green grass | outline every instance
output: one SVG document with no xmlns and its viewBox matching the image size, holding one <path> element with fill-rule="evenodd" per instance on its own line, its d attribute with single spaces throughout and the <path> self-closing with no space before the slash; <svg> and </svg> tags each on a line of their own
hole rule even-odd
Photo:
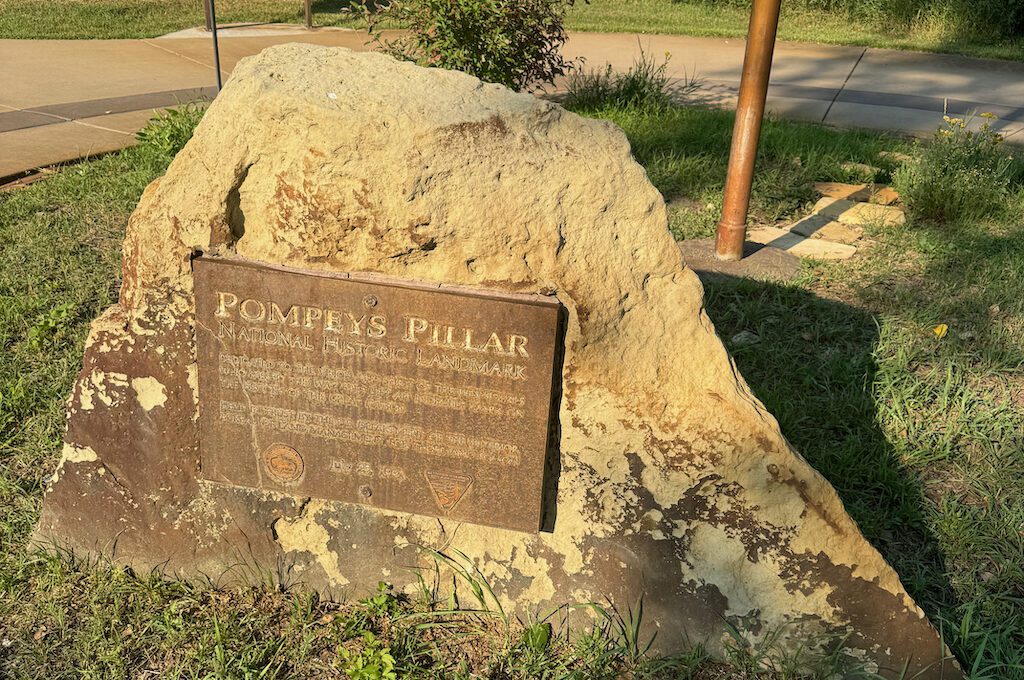
<svg viewBox="0 0 1024 680">
<path fill-rule="evenodd" d="M 798 285 L 779 286 L 737 280 L 707 285 L 707 308 L 723 339 L 748 330 L 761 339 L 757 344 L 734 348 L 733 354 L 743 375 L 780 422 L 787 437 L 836 487 L 854 519 L 899 573 L 911 593 L 941 627 L 950 645 L 976 678 L 1024 678 L 1024 397 L 1024 226 L 1019 218 L 1024 190 L 1018 183 L 1000 218 L 963 224 L 908 223 L 905 227 L 872 230 L 870 250 L 845 264 L 821 265 L 807 271 Z M 591 112 L 613 120 L 625 129 L 652 180 L 676 207 L 671 212 L 672 226 L 681 237 L 711 236 L 719 213 L 731 115 L 688 108 L 655 112 L 611 110 Z M 881 167 L 876 179 L 886 181 L 893 167 L 879 151 L 908 151 L 904 141 L 860 133 L 838 133 L 814 126 L 771 121 L 765 128 L 752 205 L 754 222 L 768 224 L 796 214 L 812 197 L 811 181 L 859 179 L 841 167 L 846 160 Z M 944 322 L 951 330 L 941 340 L 931 329 Z"/>
<path fill-rule="evenodd" d="M 202 0 L 65 0 L 58 5 L 54 0 L 0 0 L 0 38 L 64 39 L 152 37 L 203 24 Z M 925 14 L 908 26 L 895 24 L 880 13 L 851 19 L 844 11 L 811 10 L 786 4 L 779 27 L 779 39 L 939 52 L 1024 61 L 1024 38 L 994 40 L 976 35 L 933 14 Z M 748 11 L 730 4 L 671 0 L 592 0 L 588 3 L 578 2 L 568 17 L 568 28 L 581 31 L 654 33 L 738 38 L 746 35 Z M 301 23 L 304 19 L 302 0 L 221 0 L 217 5 L 219 22 Z M 349 10 L 350 0 L 316 0 L 313 4 L 315 25 L 363 28 L 363 22 Z"/>
<path fill-rule="evenodd" d="M 1024 38 L 994 40 L 969 34 L 939 19 L 924 16 L 909 26 L 897 25 L 881 17 L 852 18 L 842 11 L 810 10 L 784 2 L 778 30 L 778 40 L 850 45 L 958 54 L 979 57 L 1024 61 Z M 746 36 L 750 11 L 723 3 L 670 0 L 593 0 L 588 4 L 579 4 L 569 17 L 568 25 L 573 30 L 607 32 L 628 32 L 741 38 Z"/>
<path fill-rule="evenodd" d="M 976 679 L 1024 680 L 1024 319 L 1024 227 L 1019 220 L 1024 192 L 1015 184 L 1001 217 L 965 224 L 925 224 L 870 230 L 870 245 L 849 263 L 809 266 L 795 283 L 778 285 L 729 280 L 707 284 L 707 309 L 725 342 L 742 331 L 755 332 L 760 342 L 732 348 L 739 368 L 795 446 L 832 482 L 869 540 L 883 552 Z M 174 135 L 150 135 L 150 144 L 73 166 L 24 189 L 0 194 L 0 676 L 13 678 L 226 677 L 386 677 L 389 656 L 400 677 L 614 677 L 795 678 L 787 669 L 758 675 L 753 661 L 773 650 L 736 650 L 727 664 L 710 661 L 697 648 L 687 657 L 668 660 L 635 659 L 635 645 L 615 622 L 570 639 L 563 631 L 508 622 L 493 611 L 445 613 L 448 604 L 426 596 L 403 601 L 386 593 L 341 607 L 301 593 L 261 588 L 225 590 L 209 585 L 185 584 L 25 551 L 25 542 L 38 515 L 42 481 L 55 464 L 63 423 L 63 403 L 79 365 L 87 323 L 116 298 L 123 224 L 145 185 L 164 170 Z M 651 178 L 670 202 L 671 227 L 678 236 L 709 236 L 718 214 L 731 126 L 730 113 L 659 106 L 655 109 L 595 109 L 584 113 L 613 120 L 625 129 Z M 768 224 L 799 215 L 814 200 L 813 181 L 866 179 L 843 167 L 850 162 L 878 165 L 883 182 L 895 168 L 879 153 L 911 150 L 909 141 L 770 120 L 765 128 L 753 201 L 754 222 Z M 379 675 L 355 673 L 359 664 L 380 667 Z M 931 329 L 947 323 L 951 331 L 940 340 Z"/>
<path fill-rule="evenodd" d="M 59 4 L 53 0 L 0 0 L 0 38 L 38 39 L 149 38 L 188 28 L 204 25 L 203 0 L 62 0 Z M 218 24 L 242 22 L 301 24 L 305 21 L 303 0 L 221 0 L 216 3 Z M 364 26 L 350 9 L 348 0 L 315 0 L 313 4 L 315 26 Z"/>
</svg>

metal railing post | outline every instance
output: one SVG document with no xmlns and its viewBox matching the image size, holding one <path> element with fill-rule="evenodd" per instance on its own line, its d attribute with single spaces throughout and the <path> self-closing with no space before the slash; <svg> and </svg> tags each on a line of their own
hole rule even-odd
<svg viewBox="0 0 1024 680">
<path fill-rule="evenodd" d="M 222 88 L 222 79 L 217 28 L 217 24 L 215 6 L 215 0 L 206 0 L 209 12 L 210 24 L 212 33 L 214 57 L 214 63 L 216 78 L 216 82 L 218 93 Z"/>
<path fill-rule="evenodd" d="M 211 0 L 204 0 L 203 4 L 204 6 L 204 13 L 205 27 L 207 31 L 211 31 L 213 28 L 213 23 L 211 7 Z"/>
</svg>

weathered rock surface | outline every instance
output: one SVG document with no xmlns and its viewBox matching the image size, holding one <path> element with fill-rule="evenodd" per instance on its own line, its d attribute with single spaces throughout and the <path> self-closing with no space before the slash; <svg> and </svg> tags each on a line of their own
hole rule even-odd
<svg viewBox="0 0 1024 680">
<path fill-rule="evenodd" d="M 473 559 L 507 606 L 545 612 L 562 603 L 612 600 L 623 612 L 644 597 L 645 626 L 663 652 L 703 640 L 719 650 L 727 622 L 752 640 L 780 633 L 783 643 L 837 643 L 895 677 L 905 664 L 921 678 L 958 677 L 934 631 L 892 570 L 860 534 L 831 486 L 795 452 L 738 374 L 703 310 L 701 284 L 683 265 L 667 226 L 665 206 L 616 127 L 457 73 L 423 69 L 378 55 L 286 44 L 243 61 L 167 174 L 147 189 L 127 228 L 121 301 L 95 321 L 72 397 L 63 459 L 46 497 L 37 536 L 139 568 L 242 580 L 261 577 L 255 566 L 336 594 L 369 592 L 380 579 L 403 585 L 415 580 L 408 568 L 431 560 L 418 546 L 460 550 Z M 320 270 L 358 271 L 519 291 L 554 287 L 568 311 L 555 520 L 551 531 L 529 534 L 200 482 L 191 261 L 198 252 Z"/>
</svg>

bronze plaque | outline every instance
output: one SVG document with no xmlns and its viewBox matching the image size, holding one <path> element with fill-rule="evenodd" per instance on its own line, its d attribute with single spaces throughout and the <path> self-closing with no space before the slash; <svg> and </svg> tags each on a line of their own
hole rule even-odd
<svg viewBox="0 0 1024 680">
<path fill-rule="evenodd" d="M 550 297 L 489 292 L 388 279 L 308 272 L 235 260 L 202 257 L 194 261 L 197 328 L 202 477 L 209 481 L 284 492 L 533 532 L 540 528 L 543 483 L 552 405 L 553 373 L 558 352 L 560 304 Z"/>
</svg>

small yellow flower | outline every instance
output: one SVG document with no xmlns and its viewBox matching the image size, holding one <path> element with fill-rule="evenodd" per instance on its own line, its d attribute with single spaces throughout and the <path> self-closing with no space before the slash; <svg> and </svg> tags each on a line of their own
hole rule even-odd
<svg viewBox="0 0 1024 680">
<path fill-rule="evenodd" d="M 988 119 L 993 120 L 997 119 L 997 116 L 993 113 L 989 112 L 985 112 L 980 114 L 981 117 L 984 118 Z"/>
<path fill-rule="evenodd" d="M 938 339 L 942 339 L 947 335 L 948 331 L 948 324 L 940 324 L 933 328 L 933 332 Z"/>
</svg>

